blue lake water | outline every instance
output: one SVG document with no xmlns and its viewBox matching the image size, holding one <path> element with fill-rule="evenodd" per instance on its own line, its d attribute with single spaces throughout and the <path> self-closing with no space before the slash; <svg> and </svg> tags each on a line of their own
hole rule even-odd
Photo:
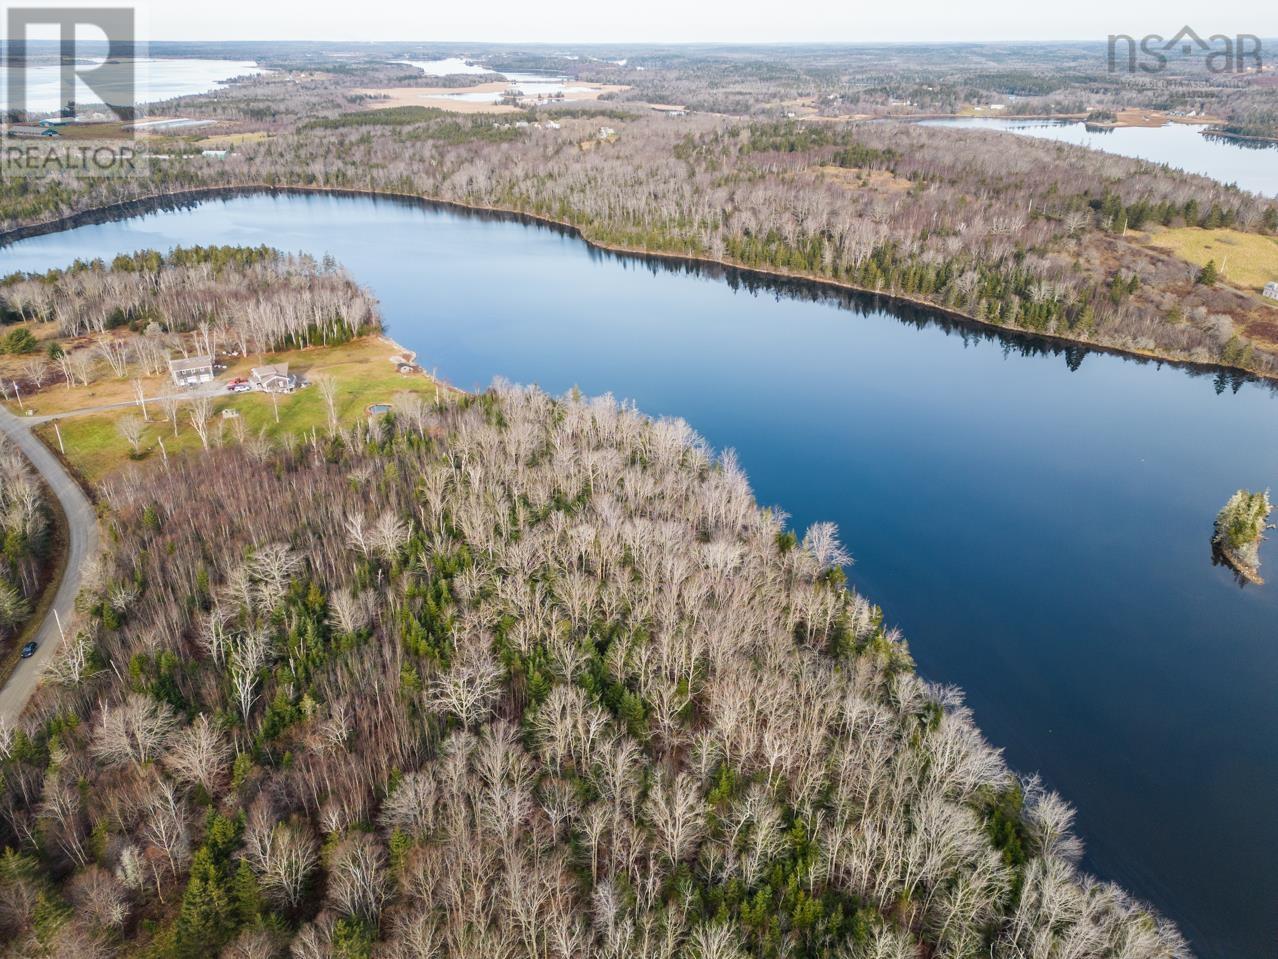
<svg viewBox="0 0 1278 959">
<path fill-rule="evenodd" d="M 90 112 L 101 107 L 102 101 L 95 91 L 116 102 L 151 103 L 208 92 L 222 85 L 231 78 L 266 72 L 253 61 L 188 58 L 143 58 L 113 61 L 86 58 L 77 70 L 91 73 L 95 85 L 92 89 L 82 80 L 76 80 L 76 101 L 78 109 Z M 26 109 L 36 113 L 54 112 L 61 108 L 60 70 L 56 63 L 35 63 L 26 68 Z M 0 69 L 0 103 L 6 95 L 5 71 Z"/>
<path fill-rule="evenodd" d="M 496 377 L 633 398 L 646 413 L 683 415 L 716 446 L 736 448 L 762 503 L 784 507 L 798 529 L 823 518 L 837 521 L 856 561 L 850 579 L 904 630 L 924 676 L 963 687 L 984 731 L 1022 772 L 1038 772 L 1077 806 L 1090 870 L 1121 883 L 1177 921 L 1203 957 L 1274 959 L 1278 936 L 1278 548 L 1262 549 L 1275 583 L 1243 588 L 1210 558 L 1212 517 L 1235 488 L 1278 486 L 1278 397 L 1262 384 L 973 330 L 858 297 L 815 295 L 809 286 L 760 284 L 733 272 L 689 270 L 603 254 L 558 231 L 389 201 L 321 196 L 252 196 L 219 201 L 36 237 L 0 250 L 0 273 L 65 265 L 70 259 L 179 244 L 262 244 L 335 256 L 380 298 L 392 335 L 455 385 L 479 388 Z"/>
<path fill-rule="evenodd" d="M 1001 119 L 995 118 L 962 118 L 924 121 L 924 125 L 1007 131 L 1021 135 L 1064 142 L 1154 162 L 1210 177 L 1268 197 L 1278 196 L 1278 144 L 1230 140 L 1203 134 L 1204 125 L 1170 123 L 1161 127 L 1127 127 L 1112 129 L 1090 128 L 1082 122 Z"/>
</svg>

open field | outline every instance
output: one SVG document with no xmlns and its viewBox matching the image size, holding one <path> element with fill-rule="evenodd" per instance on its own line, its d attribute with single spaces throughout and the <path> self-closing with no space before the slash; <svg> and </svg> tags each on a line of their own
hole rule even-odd
<svg viewBox="0 0 1278 959">
<path fill-rule="evenodd" d="M 429 106 L 457 113 L 502 113 L 515 112 L 518 108 L 507 104 L 459 99 L 458 94 L 500 94 L 518 85 L 505 81 L 492 81 L 465 87 L 398 87 L 358 90 L 361 95 L 380 98 L 368 105 L 380 109 L 407 106 Z M 584 88 L 570 91 L 551 102 L 560 103 L 597 100 L 602 94 L 626 91 L 626 86 L 611 84 L 575 82 L 571 86 Z M 537 102 L 535 97 L 527 97 L 525 102 Z"/>
<path fill-rule="evenodd" d="M 907 192 L 913 187 L 910 180 L 893 175 L 889 171 L 841 167 L 831 165 L 818 167 L 815 171 L 822 180 L 838 184 L 849 190 L 870 190 L 889 193 L 898 193 Z"/>
<path fill-rule="evenodd" d="M 1229 283 L 1255 291 L 1261 290 L 1267 282 L 1278 280 L 1278 241 L 1274 237 L 1228 229 L 1204 229 L 1192 227 L 1152 231 L 1148 241 L 1150 245 L 1164 249 L 1189 262 L 1201 267 L 1213 259 L 1221 275 Z"/>
<path fill-rule="evenodd" d="M 278 406 L 270 395 L 218 393 L 213 399 L 209 435 L 210 442 L 263 435 L 273 440 L 286 434 L 301 435 L 328 429 L 328 406 L 314 380 L 319 375 L 332 376 L 336 383 L 335 412 L 343 425 L 357 421 L 372 403 L 393 403 L 397 394 L 412 392 L 430 401 L 436 394 L 436 384 L 426 376 L 399 374 L 387 358 L 397 351 L 387 340 L 377 336 L 362 338 L 340 346 L 287 351 L 233 363 L 217 380 L 221 384 L 247 373 L 250 367 L 270 363 L 288 363 L 292 371 L 313 383 L 290 395 L 278 395 Z M 68 390 L 59 387 L 38 395 L 27 405 L 41 415 L 67 413 L 57 419 L 62 454 L 83 479 L 94 484 L 132 460 L 148 460 L 200 448 L 202 443 L 190 420 L 191 404 L 184 402 L 178 408 L 176 425 L 168 418 L 162 402 L 148 402 L 149 423 L 140 440 L 136 456 L 117 426 L 124 417 L 142 414 L 138 406 L 75 415 L 72 411 L 133 400 L 131 384 L 119 380 Z M 52 422 L 40 425 L 37 431 L 55 451 L 61 448 Z M 174 395 L 164 380 L 157 378 L 147 388 L 148 396 Z M 223 410 L 232 410 L 237 416 L 223 417 Z"/>
</svg>

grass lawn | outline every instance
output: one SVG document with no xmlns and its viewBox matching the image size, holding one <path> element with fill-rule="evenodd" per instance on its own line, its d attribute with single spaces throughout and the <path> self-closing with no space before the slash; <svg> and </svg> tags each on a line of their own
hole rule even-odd
<svg viewBox="0 0 1278 959">
<path fill-rule="evenodd" d="M 369 337 L 336 347 L 291 351 L 240 361 L 218 379 L 222 381 L 246 373 L 249 366 L 286 361 L 304 380 L 323 375 L 332 376 L 337 386 L 335 405 L 339 421 L 349 425 L 365 415 L 368 405 L 381 402 L 394 404 L 397 393 L 412 392 L 433 400 L 437 385 L 425 375 L 400 375 L 387 359 L 395 350 L 379 337 Z M 160 439 L 170 456 L 201 448 L 201 442 L 190 421 L 188 403 L 179 408 L 177 433 L 158 402 L 148 405 L 151 421 L 139 442 L 140 453 L 135 455 L 116 425 L 123 417 L 141 415 L 137 407 L 65 417 L 58 420 L 66 460 L 90 483 L 96 483 L 130 461 L 158 461 L 162 455 Z M 213 399 L 213 414 L 209 430 L 210 441 L 233 442 L 241 429 L 247 437 L 263 433 L 271 439 L 287 433 L 300 435 L 328 429 L 328 410 L 318 385 L 309 385 L 290 395 L 278 395 L 278 414 L 271 396 L 262 393 L 220 394 Z M 38 431 L 53 450 L 60 449 L 52 422 L 39 426 Z M 239 425 L 220 414 L 230 408 L 239 413 Z M 57 391 L 69 397 L 86 391 Z M 82 406 L 102 401 L 100 396 Z"/>
<path fill-rule="evenodd" d="M 1213 259 L 1223 279 L 1235 285 L 1259 292 L 1267 282 L 1278 280 L 1278 240 L 1272 237 L 1226 229 L 1205 229 L 1186 227 L 1173 229 L 1160 229 L 1151 233 L 1148 241 L 1150 245 L 1169 250 L 1177 256 L 1200 267 Z"/>
</svg>

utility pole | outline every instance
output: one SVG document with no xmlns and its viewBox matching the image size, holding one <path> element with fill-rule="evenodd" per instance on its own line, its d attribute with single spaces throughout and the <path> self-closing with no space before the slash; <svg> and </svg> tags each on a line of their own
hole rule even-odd
<svg viewBox="0 0 1278 959">
<path fill-rule="evenodd" d="M 65 449 L 62 435 L 60 432 L 59 424 L 54 420 L 53 425 L 58 441 L 60 451 L 65 457 Z"/>
<path fill-rule="evenodd" d="M 16 381 L 12 381 L 15 393 L 20 409 L 25 412 L 25 407 L 22 400 L 19 387 Z"/>
</svg>

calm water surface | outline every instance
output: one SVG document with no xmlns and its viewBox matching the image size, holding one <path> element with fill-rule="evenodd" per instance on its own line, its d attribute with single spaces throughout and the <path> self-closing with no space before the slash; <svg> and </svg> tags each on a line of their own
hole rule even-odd
<svg viewBox="0 0 1278 959">
<path fill-rule="evenodd" d="M 1204 125 L 1172 124 L 1157 128 L 1133 127 L 1106 129 L 1088 128 L 1083 122 L 996 119 L 992 118 L 963 118 L 925 121 L 923 125 L 1002 130 L 1022 135 L 1065 142 L 1163 164 L 1216 179 L 1265 196 L 1278 196 L 1278 144 L 1251 143 L 1203 135 Z"/>
<path fill-rule="evenodd" d="M 800 288 L 750 287 L 736 274 L 705 275 L 592 252 L 579 240 L 545 229 L 369 199 L 258 196 L 222 201 L 39 237 L 0 251 L 0 272 L 64 265 L 74 258 L 193 243 L 261 244 L 336 256 L 379 295 L 393 335 L 459 387 L 481 387 L 495 377 L 633 398 L 647 413 L 683 415 L 716 446 L 736 448 L 762 502 L 783 506 L 799 529 L 816 520 L 835 519 L 857 560 L 850 577 L 907 635 L 924 676 L 964 687 L 982 728 L 1020 771 L 1036 771 L 1077 805 L 1089 870 L 1121 883 L 1177 921 L 1204 957 L 1274 959 L 1278 939 L 1278 587 L 1242 588 L 1209 558 L 1212 517 L 1235 488 L 1278 486 L 1278 398 L 1263 385 L 974 332 L 851 297 L 811 298 Z M 1278 548 L 1262 550 L 1278 584 Z"/>
<path fill-rule="evenodd" d="M 132 84 L 136 103 L 149 103 L 208 92 L 218 87 L 231 78 L 265 72 L 252 61 L 188 58 L 141 58 L 133 63 L 135 70 L 131 70 L 128 61 L 107 62 L 100 58 L 94 60 L 86 59 L 79 70 L 92 71 L 96 89 L 115 102 L 131 102 L 127 92 Z M 39 113 L 57 111 L 61 105 L 60 71 L 56 63 L 30 65 L 26 70 L 27 110 Z M 82 81 L 76 80 L 76 101 L 79 108 L 90 110 L 101 107 L 101 98 Z M 5 70 L 0 70 L 0 97 L 5 94 Z"/>
</svg>

